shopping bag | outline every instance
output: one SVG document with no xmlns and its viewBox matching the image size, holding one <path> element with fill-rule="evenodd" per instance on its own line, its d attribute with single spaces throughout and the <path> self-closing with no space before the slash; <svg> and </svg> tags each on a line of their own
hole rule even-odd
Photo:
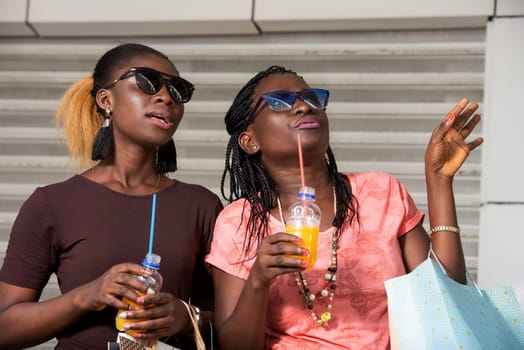
<svg viewBox="0 0 524 350">
<path fill-rule="evenodd" d="M 417 349 L 438 350 L 448 349 L 467 350 L 486 349 L 513 350 L 524 349 L 524 319 L 513 291 L 511 287 L 504 287 L 487 290 L 481 290 L 470 277 L 473 286 L 460 284 L 448 277 L 434 253 L 430 250 L 434 258 L 429 257 L 414 270 L 408 274 L 385 281 L 390 316 L 393 348 L 396 344 L 403 350 Z"/>
</svg>

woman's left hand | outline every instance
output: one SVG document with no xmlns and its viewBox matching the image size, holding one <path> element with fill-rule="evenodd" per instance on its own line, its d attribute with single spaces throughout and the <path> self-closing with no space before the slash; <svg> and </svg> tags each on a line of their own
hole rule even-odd
<svg viewBox="0 0 524 350">
<path fill-rule="evenodd" d="M 465 97 L 453 108 L 442 122 L 433 132 L 426 151 L 425 160 L 426 173 L 439 175 L 447 177 L 453 177 L 464 162 L 472 150 L 479 146 L 483 141 L 481 136 L 468 143 L 466 139 L 480 121 L 480 115 L 475 113 L 478 108 L 478 104 L 474 103 L 468 104 L 469 100 Z"/>
<path fill-rule="evenodd" d="M 186 308 L 179 299 L 168 293 L 161 293 L 153 295 L 148 295 L 142 296 L 137 299 L 137 303 L 144 306 L 144 309 L 126 311 L 126 319 L 144 319 L 135 323 L 128 323 L 124 326 L 127 330 L 141 332 L 131 334 L 138 339 L 143 339 L 154 340 L 179 333 L 185 333 L 189 331 L 190 321 Z"/>
</svg>

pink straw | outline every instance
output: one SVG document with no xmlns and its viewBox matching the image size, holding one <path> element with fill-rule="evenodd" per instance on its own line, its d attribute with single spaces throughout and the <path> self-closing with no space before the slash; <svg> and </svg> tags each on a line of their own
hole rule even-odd
<svg viewBox="0 0 524 350">
<path fill-rule="evenodd" d="M 301 186 L 304 187 L 305 187 L 305 180 L 304 171 L 303 158 L 302 151 L 300 134 L 298 132 L 297 135 L 297 139 L 298 149 L 299 161 L 301 180 Z"/>
</svg>

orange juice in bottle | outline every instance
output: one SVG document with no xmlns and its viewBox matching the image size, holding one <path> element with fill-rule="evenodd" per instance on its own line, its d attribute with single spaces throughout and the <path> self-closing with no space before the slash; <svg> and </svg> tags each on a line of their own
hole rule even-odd
<svg viewBox="0 0 524 350">
<path fill-rule="evenodd" d="M 146 269 L 150 270 L 152 274 L 148 277 L 140 276 L 135 276 L 140 280 L 144 282 L 148 287 L 147 294 L 151 295 L 157 293 L 160 289 L 162 285 L 163 280 L 158 270 L 160 267 L 160 263 L 161 257 L 156 254 L 147 254 L 145 258 L 142 260 L 142 264 Z M 120 331 L 125 331 L 124 324 L 129 323 L 142 321 L 142 319 L 124 319 L 120 318 L 121 313 L 128 310 L 123 310 L 119 309 L 117 313 L 115 320 L 116 328 Z M 132 306 L 133 309 L 141 309 L 144 307 L 135 303 L 135 302 L 124 297 L 122 301 Z M 141 332 L 136 330 L 128 330 L 127 333 L 131 334 Z M 138 295 L 146 295 L 143 293 L 139 292 Z"/>
<path fill-rule="evenodd" d="M 300 190 L 298 196 L 298 201 L 294 202 L 289 208 L 286 220 L 286 232 L 302 238 L 303 242 L 300 246 L 309 250 L 309 253 L 306 257 L 302 256 L 297 256 L 295 257 L 306 259 L 308 262 L 306 269 L 311 269 L 315 264 L 317 257 L 317 250 L 320 221 L 320 209 L 315 202 L 315 190 L 311 187 L 303 186 Z"/>
</svg>

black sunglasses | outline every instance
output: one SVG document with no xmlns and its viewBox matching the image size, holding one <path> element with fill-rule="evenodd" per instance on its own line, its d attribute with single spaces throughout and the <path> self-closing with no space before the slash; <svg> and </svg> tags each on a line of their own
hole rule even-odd
<svg viewBox="0 0 524 350">
<path fill-rule="evenodd" d="M 258 113 L 258 109 L 264 100 L 268 106 L 272 111 L 279 112 L 291 110 L 297 98 L 301 99 L 303 101 L 309 106 L 314 109 L 325 109 L 328 103 L 329 95 L 329 90 L 323 89 L 308 89 L 297 92 L 284 90 L 271 92 L 261 95 L 247 119 L 247 125 L 253 123 Z"/>
<path fill-rule="evenodd" d="M 151 68 L 143 67 L 136 67 L 130 69 L 124 73 L 117 79 L 104 89 L 112 88 L 118 81 L 128 78 L 134 74 L 136 82 L 141 91 L 149 95 L 153 95 L 159 92 L 165 80 L 167 89 L 172 99 L 179 103 L 185 103 L 191 100 L 194 89 L 193 84 L 183 78 L 164 73 Z"/>
</svg>

